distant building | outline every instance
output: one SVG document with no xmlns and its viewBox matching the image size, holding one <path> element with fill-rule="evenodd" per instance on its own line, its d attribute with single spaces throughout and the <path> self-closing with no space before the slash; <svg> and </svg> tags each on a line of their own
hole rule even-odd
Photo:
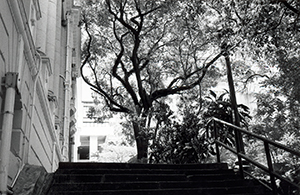
<svg viewBox="0 0 300 195">
<path fill-rule="evenodd" d="M 96 154 L 102 150 L 102 145 L 110 141 L 114 141 L 118 139 L 115 134 L 116 130 L 121 128 L 119 121 L 114 119 L 108 120 L 103 123 L 95 123 L 94 120 L 87 117 L 87 113 L 90 107 L 95 106 L 92 95 L 93 91 L 89 89 L 90 87 L 81 79 L 83 78 L 78 78 L 78 88 L 77 109 L 78 109 L 76 113 L 77 117 L 77 130 L 74 137 L 75 144 L 73 150 L 75 151 L 71 153 L 75 154 L 72 161 L 77 162 L 93 161 Z"/>
<path fill-rule="evenodd" d="M 80 63 L 80 48 L 81 34 L 79 26 L 80 16 L 80 7 L 75 5 L 73 0 L 1 0 L 0 5 L 0 75 L 1 79 L 0 98 L 0 108 L 1 112 L 0 119 L 1 140 L 0 151 L 0 194 L 6 194 L 7 188 L 13 185 L 20 171 L 25 164 L 29 164 L 42 166 L 49 172 L 56 171 L 59 161 L 67 161 L 71 158 L 69 150 L 72 136 L 76 130 L 75 121 L 76 80 Z"/>
</svg>

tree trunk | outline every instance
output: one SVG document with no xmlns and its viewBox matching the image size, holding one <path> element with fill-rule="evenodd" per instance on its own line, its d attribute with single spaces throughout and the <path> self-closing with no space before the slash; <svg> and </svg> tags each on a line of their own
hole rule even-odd
<svg viewBox="0 0 300 195">
<path fill-rule="evenodd" d="M 145 132 L 143 132 L 138 123 L 134 121 L 131 123 L 133 124 L 134 134 L 137 146 L 137 159 L 139 160 L 143 159 L 147 159 L 148 155 L 148 140 L 146 136 Z"/>
</svg>

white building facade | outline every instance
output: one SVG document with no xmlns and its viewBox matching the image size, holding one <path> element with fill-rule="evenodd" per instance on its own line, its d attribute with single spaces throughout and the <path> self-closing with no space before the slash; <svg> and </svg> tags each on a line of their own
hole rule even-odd
<svg viewBox="0 0 300 195">
<path fill-rule="evenodd" d="M 76 80 L 80 64 L 80 9 L 73 0 L 0 0 L 0 75 L 1 79 L 0 98 L 0 130 L 1 134 L 0 157 L 0 194 L 7 194 L 7 188 L 12 186 L 23 166 L 29 164 L 42 166 L 49 172 L 56 171 L 59 161 L 69 161 L 71 156 L 72 137 L 76 130 L 75 123 Z"/>
</svg>

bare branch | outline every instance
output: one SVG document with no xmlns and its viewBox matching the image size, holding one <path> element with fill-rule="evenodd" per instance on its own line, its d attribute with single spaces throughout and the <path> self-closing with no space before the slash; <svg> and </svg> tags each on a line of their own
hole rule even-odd
<svg viewBox="0 0 300 195">
<path fill-rule="evenodd" d="M 106 104 L 112 112 L 113 111 L 118 112 L 129 113 L 133 113 L 133 111 L 127 108 L 122 106 L 114 101 L 112 101 L 109 99 L 105 97 L 104 96 L 104 101 L 105 99 Z M 103 98 L 103 94 L 97 89 L 91 88 L 91 90 L 92 90 L 96 93 L 102 96 Z"/>
<path fill-rule="evenodd" d="M 137 12 L 138 10 L 138 15 L 131 18 L 130 20 L 136 24 L 138 26 L 140 26 L 140 22 L 139 24 L 136 20 L 138 18 L 142 18 L 147 15 L 161 8 L 163 6 L 159 6 L 150 10 L 145 12 L 146 13 L 142 13 L 139 6 L 138 5 L 139 3 L 135 0 L 136 8 Z"/>
</svg>

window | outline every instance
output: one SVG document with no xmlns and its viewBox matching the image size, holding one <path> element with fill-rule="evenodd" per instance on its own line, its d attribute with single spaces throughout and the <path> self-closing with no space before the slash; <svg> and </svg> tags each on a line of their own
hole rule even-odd
<svg viewBox="0 0 300 195">
<path fill-rule="evenodd" d="M 79 146 L 78 149 L 78 154 L 79 160 L 89 160 L 89 146 Z"/>
<path fill-rule="evenodd" d="M 88 136 L 81 136 L 80 139 L 81 146 L 78 147 L 78 152 L 77 150 L 79 160 L 87 160 L 89 159 L 90 147 L 89 148 L 90 141 L 90 137 Z"/>
</svg>

